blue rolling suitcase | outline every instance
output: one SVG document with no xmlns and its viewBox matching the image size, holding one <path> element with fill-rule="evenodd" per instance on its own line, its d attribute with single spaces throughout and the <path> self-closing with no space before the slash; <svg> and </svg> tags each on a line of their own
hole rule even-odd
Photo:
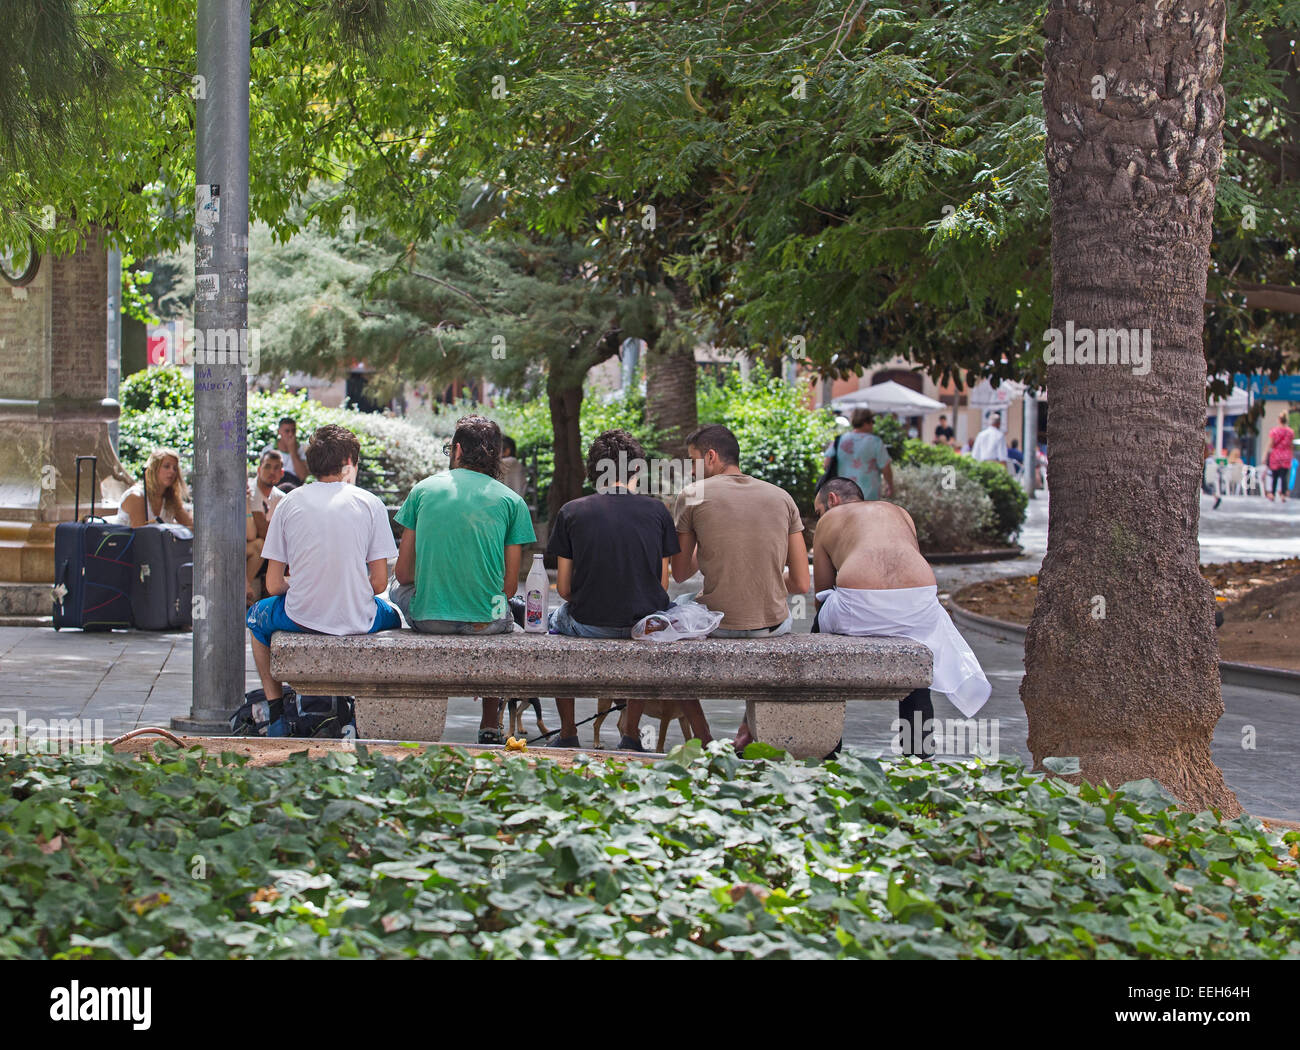
<svg viewBox="0 0 1300 1050">
<path fill-rule="evenodd" d="M 74 512 L 77 520 L 57 524 L 55 531 L 55 566 L 53 624 L 56 630 L 69 626 L 86 630 L 106 630 L 131 627 L 131 583 L 133 567 L 133 531 L 130 526 L 112 525 L 95 516 L 94 496 L 96 461 L 95 456 L 76 456 L 77 473 Z M 84 520 L 80 519 L 80 470 L 84 460 L 91 461 L 91 512 Z"/>
<path fill-rule="evenodd" d="M 192 554 L 193 532 L 186 526 L 160 523 L 151 523 L 134 530 L 134 565 L 131 587 L 132 617 L 136 628 L 146 630 L 164 630 L 190 627 L 192 620 Z M 147 483 L 144 488 L 147 514 L 149 510 Z"/>
</svg>

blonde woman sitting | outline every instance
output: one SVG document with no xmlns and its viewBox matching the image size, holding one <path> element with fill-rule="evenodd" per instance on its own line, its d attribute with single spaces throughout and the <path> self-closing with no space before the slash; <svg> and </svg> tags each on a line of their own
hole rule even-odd
<svg viewBox="0 0 1300 1050">
<path fill-rule="evenodd" d="M 192 528 L 194 523 L 188 504 L 189 494 L 181 473 L 178 451 L 168 448 L 158 448 L 151 453 L 145 468 L 143 482 L 133 485 L 124 495 L 112 523 L 140 527 L 152 523 L 179 524 Z M 149 506 L 145 502 L 146 488 Z"/>
</svg>

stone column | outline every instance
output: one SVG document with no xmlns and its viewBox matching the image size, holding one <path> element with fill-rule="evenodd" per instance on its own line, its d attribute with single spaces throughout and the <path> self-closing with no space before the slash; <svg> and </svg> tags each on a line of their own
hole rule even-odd
<svg viewBox="0 0 1300 1050">
<path fill-rule="evenodd" d="M 107 398 L 106 311 L 107 255 L 98 230 L 89 230 L 77 252 L 64 258 L 42 258 L 34 280 L 20 288 L 0 279 L 0 616 L 50 615 L 54 567 L 54 525 L 74 516 L 75 456 L 97 455 L 99 490 L 93 493 L 100 514 L 104 513 L 104 481 L 114 493 L 130 483 L 113 450 L 108 427 L 119 415 L 117 402 Z M 82 489 L 82 515 L 87 513 L 91 494 L 87 468 Z"/>
</svg>

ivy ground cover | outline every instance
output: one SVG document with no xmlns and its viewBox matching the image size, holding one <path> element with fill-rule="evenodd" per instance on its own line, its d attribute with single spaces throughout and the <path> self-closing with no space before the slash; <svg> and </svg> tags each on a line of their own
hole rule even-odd
<svg viewBox="0 0 1300 1050">
<path fill-rule="evenodd" d="M 150 756 L 104 755 L 99 763 L 67 756 L 13 755 L 0 759 L 0 957 L 756 957 L 763 958 L 888 957 L 1300 957 L 1299 833 L 1270 834 L 1252 820 L 1182 813 L 1151 781 L 1101 789 L 1041 777 L 1012 762 L 938 766 L 912 759 L 884 762 L 850 752 L 818 766 L 773 757 L 745 762 L 719 745 L 688 745 L 653 765 L 578 758 L 571 768 L 546 760 L 438 749 L 396 760 L 364 749 L 255 768 L 236 755 L 216 756 L 158 745 Z"/>
</svg>

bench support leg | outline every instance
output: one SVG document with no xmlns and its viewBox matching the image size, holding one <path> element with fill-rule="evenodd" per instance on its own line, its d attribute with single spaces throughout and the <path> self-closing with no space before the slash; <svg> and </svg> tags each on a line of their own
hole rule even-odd
<svg viewBox="0 0 1300 1050">
<path fill-rule="evenodd" d="M 356 699 L 358 735 L 363 739 L 382 739 L 438 742 L 442 740 L 446 728 L 447 697 L 366 697 L 358 695 Z"/>
<path fill-rule="evenodd" d="M 748 700 L 746 720 L 754 739 L 785 751 L 797 758 L 822 758 L 832 751 L 843 735 L 846 702 L 792 702 Z"/>
</svg>

